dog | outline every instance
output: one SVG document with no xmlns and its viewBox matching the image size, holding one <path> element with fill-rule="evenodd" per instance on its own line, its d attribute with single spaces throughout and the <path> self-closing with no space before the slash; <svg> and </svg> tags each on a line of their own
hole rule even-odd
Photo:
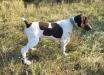
<svg viewBox="0 0 104 75">
<path fill-rule="evenodd" d="M 92 28 L 90 24 L 89 23 L 89 18 L 86 16 L 82 14 L 81 14 L 74 16 L 67 19 L 66 19 L 59 21 L 51 23 L 41 22 L 32 22 L 30 23 L 24 18 L 21 19 L 25 22 L 26 26 L 26 28 L 24 30 L 25 34 L 26 34 L 28 39 L 28 43 L 22 48 L 21 47 L 21 52 L 23 59 L 24 63 L 28 65 L 32 64 L 31 63 L 31 60 L 30 62 L 26 56 L 26 53 L 31 49 L 38 44 L 39 40 L 42 36 L 48 36 L 50 38 L 54 38 L 59 40 L 60 42 L 61 47 L 61 51 L 63 55 L 68 55 L 65 53 L 67 44 L 70 42 L 70 38 L 69 38 L 71 34 L 73 29 L 75 28 L 73 27 L 79 27 L 87 31 L 92 30 Z"/>
</svg>

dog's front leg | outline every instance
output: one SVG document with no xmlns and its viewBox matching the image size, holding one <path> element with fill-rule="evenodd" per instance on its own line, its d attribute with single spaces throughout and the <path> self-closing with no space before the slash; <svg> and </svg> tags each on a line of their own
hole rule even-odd
<svg viewBox="0 0 104 75">
<path fill-rule="evenodd" d="M 32 64 L 31 63 L 27 58 L 26 55 L 28 51 L 38 44 L 39 40 L 39 38 L 33 38 L 31 39 L 30 39 L 26 46 L 25 46 L 21 49 L 21 53 L 23 58 L 24 63 L 28 65 Z"/>
<path fill-rule="evenodd" d="M 61 43 L 61 48 L 62 54 L 66 56 L 67 55 L 69 55 L 64 51 L 66 51 L 66 47 L 70 40 L 71 39 L 64 39 L 66 40 L 62 40 Z"/>
<path fill-rule="evenodd" d="M 21 52 L 24 63 L 29 65 L 30 64 L 32 63 L 27 59 L 26 54 L 28 52 L 29 48 L 27 45 L 25 46 L 22 48 L 21 47 Z"/>
</svg>

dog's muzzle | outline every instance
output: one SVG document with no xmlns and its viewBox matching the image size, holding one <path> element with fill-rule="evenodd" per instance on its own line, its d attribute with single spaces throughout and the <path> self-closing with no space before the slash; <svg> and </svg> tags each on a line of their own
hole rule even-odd
<svg viewBox="0 0 104 75">
<path fill-rule="evenodd" d="M 91 25 L 85 25 L 83 29 L 87 31 L 92 30 L 92 29 Z"/>
</svg>

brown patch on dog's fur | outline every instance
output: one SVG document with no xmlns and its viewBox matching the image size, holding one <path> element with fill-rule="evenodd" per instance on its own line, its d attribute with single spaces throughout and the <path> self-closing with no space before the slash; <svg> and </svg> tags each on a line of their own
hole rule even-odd
<svg viewBox="0 0 104 75">
<path fill-rule="evenodd" d="M 89 23 L 88 22 L 88 17 L 83 17 L 83 24 Z"/>
<path fill-rule="evenodd" d="M 49 24 L 45 22 L 39 22 L 39 26 L 41 30 L 49 29 L 48 28 Z"/>
</svg>

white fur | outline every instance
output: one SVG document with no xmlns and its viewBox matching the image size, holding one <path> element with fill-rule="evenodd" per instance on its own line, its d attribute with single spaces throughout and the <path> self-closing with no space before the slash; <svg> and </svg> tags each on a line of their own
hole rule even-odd
<svg viewBox="0 0 104 75">
<path fill-rule="evenodd" d="M 24 17 L 20 18 L 24 21 L 26 20 Z"/>
<path fill-rule="evenodd" d="M 28 42 L 21 50 L 22 57 L 24 58 L 24 62 L 29 65 L 30 64 L 32 63 L 26 58 L 26 53 L 27 53 L 29 49 L 31 49 L 38 44 L 39 40 L 40 37 L 45 36 L 43 34 L 43 30 L 40 30 L 39 26 L 39 22 L 32 22 L 32 24 L 29 28 L 25 28 L 25 30 L 24 31 L 28 38 Z M 67 19 L 55 22 L 57 23 L 61 26 L 63 30 L 63 34 L 61 38 L 60 40 L 59 38 L 59 40 L 61 44 L 61 50 L 64 55 L 66 55 L 65 51 L 66 49 L 66 45 L 70 42 L 70 38 L 69 38 L 73 28 L 73 26 L 70 21 L 70 17 L 69 19 Z M 50 22 L 49 24 L 49 28 L 51 28 Z M 53 38 L 55 37 L 50 36 Z M 25 18 L 22 19 L 25 20 Z"/>
</svg>

